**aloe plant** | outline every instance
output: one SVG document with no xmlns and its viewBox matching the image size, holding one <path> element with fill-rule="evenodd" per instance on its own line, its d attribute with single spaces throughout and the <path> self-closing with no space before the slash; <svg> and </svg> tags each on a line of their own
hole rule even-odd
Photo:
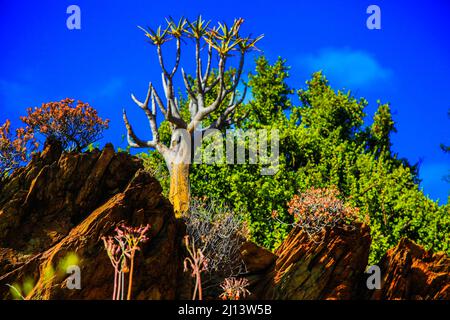
<svg viewBox="0 0 450 320">
<path fill-rule="evenodd" d="M 202 292 L 202 281 L 201 274 L 208 269 L 208 259 L 204 255 L 202 249 L 196 247 L 195 242 L 191 240 L 189 236 L 185 236 L 184 241 L 185 246 L 188 252 L 189 256 L 185 258 L 184 263 L 184 272 L 191 271 L 191 277 L 195 278 L 195 283 L 193 295 L 192 300 L 196 300 L 198 292 L 198 299 L 201 300 L 203 299 Z"/>
<path fill-rule="evenodd" d="M 149 240 L 146 234 L 150 229 L 150 225 L 148 224 L 144 226 L 136 227 L 129 227 L 123 224 L 115 228 L 116 236 L 103 237 L 104 245 L 108 254 L 108 256 L 115 271 L 114 276 L 114 281 L 113 300 L 124 300 L 124 286 L 125 288 L 124 274 L 129 273 L 128 280 L 127 300 L 131 300 L 132 294 L 133 277 L 134 269 L 134 263 L 136 251 L 140 251 L 140 244 Z"/>
<path fill-rule="evenodd" d="M 231 26 L 224 23 L 219 23 L 214 27 L 210 27 L 210 22 L 199 16 L 196 20 L 192 21 L 182 18 L 176 22 L 171 18 L 166 19 L 167 24 L 154 29 L 141 27 L 149 41 L 156 49 L 160 67 L 162 71 L 163 100 L 152 83 L 149 84 L 145 101 L 140 101 L 132 94 L 132 99 L 145 113 L 149 121 L 152 136 L 151 140 L 139 139 L 130 122 L 124 109 L 123 118 L 126 127 L 129 146 L 135 148 L 155 148 L 163 157 L 170 173 L 170 185 L 169 198 L 173 205 L 176 216 L 181 217 L 188 212 L 190 196 L 189 179 L 191 147 L 195 135 L 210 129 L 220 129 L 228 124 L 236 121 L 236 111 L 243 103 L 247 89 L 244 82 L 243 94 L 238 93 L 237 88 L 241 80 L 245 56 L 251 51 L 256 49 L 256 43 L 262 39 L 262 35 L 255 38 L 248 36 L 243 38 L 240 33 L 243 22 L 242 18 L 235 19 Z M 190 119 L 181 116 L 180 105 L 175 93 L 174 77 L 179 69 L 188 94 Z M 193 42 L 195 73 L 190 78 L 180 66 L 180 59 L 182 52 L 182 44 L 188 45 Z M 157 110 L 158 108 L 171 128 L 171 142 L 167 146 L 160 138 L 157 122 Z M 169 69 L 164 58 L 162 47 L 171 41 L 175 41 L 176 46 L 174 66 Z M 215 118 L 207 128 L 201 128 L 201 121 L 211 117 L 222 106 L 226 107 L 222 113 Z M 228 71 L 234 73 L 231 83 L 225 79 Z M 214 60 L 217 55 L 218 60 L 216 72 L 212 72 Z M 234 52 L 237 56 L 236 66 L 232 67 Z M 213 101 L 209 102 L 208 96 L 214 93 Z"/>
</svg>

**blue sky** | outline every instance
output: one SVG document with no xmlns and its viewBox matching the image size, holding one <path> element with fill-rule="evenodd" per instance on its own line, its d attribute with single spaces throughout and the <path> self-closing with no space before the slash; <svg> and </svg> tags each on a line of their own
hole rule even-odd
<svg viewBox="0 0 450 320">
<path fill-rule="evenodd" d="M 368 114 L 373 114 L 377 100 L 391 103 L 398 131 L 393 137 L 393 150 L 413 163 L 420 162 L 421 186 L 430 197 L 445 203 L 449 194 L 450 185 L 441 179 L 450 171 L 450 155 L 443 154 L 438 145 L 443 142 L 450 145 L 450 119 L 446 116 L 450 105 L 450 5 L 446 0 L 424 1 L 325 1 L 321 0 L 309 1 L 240 1 L 230 0 L 219 6 L 219 2 L 206 0 L 164 1 L 133 0 L 112 2 L 108 1 L 55 0 L 25 1 L 0 0 L 0 102 L 0 123 L 9 118 L 16 122 L 26 107 L 70 97 L 88 102 L 99 110 L 100 115 L 111 119 L 111 129 L 106 132 L 103 142 L 111 141 L 117 146 L 126 146 L 121 138 L 125 131 L 121 118 L 121 110 L 125 107 L 142 137 L 149 134 L 146 120 L 129 98 L 132 91 L 139 97 L 144 95 L 148 81 L 159 82 L 160 74 L 153 48 L 147 44 L 137 25 L 156 26 L 164 22 L 166 16 L 195 18 L 199 13 L 208 19 L 230 21 L 239 16 L 246 20 L 245 30 L 254 34 L 266 34 L 259 46 L 271 62 L 281 55 L 292 66 L 289 84 L 296 88 L 302 87 L 312 72 L 322 69 L 329 79 L 333 87 L 351 89 L 357 97 L 363 96 L 369 101 Z M 81 30 L 67 30 L 66 25 L 66 7 L 76 3 L 81 9 Z M 369 30 L 366 26 L 366 7 L 376 3 L 381 9 L 381 30 Z M 247 71 L 253 70 L 253 59 L 247 59 Z"/>
</svg>

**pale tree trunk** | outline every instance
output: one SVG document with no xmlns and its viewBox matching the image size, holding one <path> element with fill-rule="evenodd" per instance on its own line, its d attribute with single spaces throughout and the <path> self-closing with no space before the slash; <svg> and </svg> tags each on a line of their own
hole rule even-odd
<svg viewBox="0 0 450 320">
<path fill-rule="evenodd" d="M 170 148 L 165 150 L 166 151 L 161 150 L 166 162 L 170 175 L 170 182 L 169 199 L 173 206 L 175 215 L 177 218 L 181 218 L 189 210 L 190 200 L 190 185 L 189 176 L 191 164 L 191 157 L 192 135 L 184 130 L 174 130 L 172 133 Z"/>
<path fill-rule="evenodd" d="M 138 137 L 132 127 L 124 109 L 123 118 L 127 131 L 127 139 L 130 146 L 136 148 L 155 148 L 163 155 L 170 173 L 170 191 L 169 198 L 173 205 L 176 217 L 180 217 L 188 211 L 190 198 L 189 173 L 191 161 L 191 143 L 196 131 L 200 131 L 201 122 L 224 105 L 224 110 L 204 131 L 208 129 L 220 129 L 234 122 L 236 108 L 243 103 L 247 88 L 246 84 L 240 97 L 237 89 L 241 79 L 244 63 L 244 57 L 250 51 L 256 49 L 255 45 L 263 36 L 255 38 L 239 36 L 239 31 L 244 19 L 235 19 L 231 27 L 220 25 L 210 31 L 209 24 L 200 17 L 192 23 L 183 18 L 178 22 L 169 19 L 167 27 L 171 36 L 166 38 L 166 32 L 161 33 L 143 29 L 147 36 L 156 47 L 161 74 L 164 96 L 160 96 L 150 82 L 145 101 L 140 101 L 132 93 L 131 98 L 145 113 L 148 119 L 152 135 L 152 140 L 143 140 Z M 173 79 L 179 68 L 181 53 L 181 43 L 187 38 L 194 39 L 195 47 L 195 73 L 192 77 L 193 82 L 181 67 L 181 73 L 189 101 L 190 122 L 185 121 L 181 115 L 181 107 L 176 96 Z M 172 138 L 170 147 L 165 145 L 160 139 L 156 118 L 157 107 L 169 123 L 172 131 Z M 172 69 L 168 69 L 163 58 L 162 44 L 170 40 L 176 40 L 176 48 L 175 62 Z M 239 60 L 232 73 L 232 79 L 227 80 L 226 74 L 227 70 L 226 65 L 228 57 L 232 56 L 232 52 L 239 53 Z M 213 72 L 213 62 L 218 55 L 217 72 Z M 211 103 L 205 103 L 209 98 L 209 94 L 213 94 L 213 99 Z M 206 62 L 206 66 L 202 64 L 202 52 Z M 207 51 L 201 50 L 205 45 L 209 46 Z M 230 64 L 228 71 L 233 69 Z"/>
<path fill-rule="evenodd" d="M 182 163 L 180 164 L 173 164 L 171 169 L 170 176 L 170 186 L 169 199 L 173 205 L 175 216 L 179 218 L 188 211 L 189 207 L 190 197 L 190 188 L 189 175 L 190 165 Z"/>
</svg>

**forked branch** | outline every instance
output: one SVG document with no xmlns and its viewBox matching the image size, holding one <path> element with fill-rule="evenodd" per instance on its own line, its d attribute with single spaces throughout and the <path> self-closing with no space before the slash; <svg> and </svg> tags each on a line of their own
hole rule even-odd
<svg viewBox="0 0 450 320">
<path fill-rule="evenodd" d="M 129 145 L 133 147 L 148 147 L 163 150 L 158 133 L 156 121 L 156 104 L 162 113 L 165 120 L 169 122 L 173 133 L 177 129 L 186 129 L 192 135 L 202 121 L 216 111 L 222 105 L 228 101 L 227 109 L 211 124 L 210 128 L 220 128 L 229 123 L 233 122 L 233 116 L 237 108 L 243 103 L 247 89 L 246 85 L 240 98 L 237 94 L 244 66 L 245 56 L 249 51 L 257 49 L 255 45 L 263 36 L 254 38 L 248 37 L 241 37 L 239 33 L 244 20 L 240 18 L 235 20 L 230 27 L 225 23 L 218 23 L 217 27 L 209 28 L 210 21 L 204 21 L 200 15 L 196 20 L 191 22 L 183 18 L 176 22 L 172 18 L 166 19 L 168 25 L 164 28 L 160 26 L 156 30 L 141 28 L 149 39 L 150 44 L 155 45 L 159 63 L 162 71 L 161 77 L 165 102 L 150 83 L 145 101 L 141 102 L 132 95 L 134 102 L 146 113 L 152 132 L 152 140 L 142 140 L 137 136 L 124 111 L 124 121 L 127 129 Z M 181 67 L 181 75 L 189 100 L 190 123 L 186 123 L 180 113 L 180 106 L 176 97 L 174 87 L 174 77 L 179 69 L 182 51 L 182 43 L 184 39 L 193 40 L 195 48 L 195 77 L 190 78 Z M 175 40 L 175 64 L 169 73 L 162 49 L 164 44 L 171 40 Z M 236 68 L 232 69 L 230 59 L 235 53 L 239 53 L 239 60 Z M 202 50 L 207 47 L 206 66 L 203 69 L 202 56 Z M 206 106 L 207 94 L 209 98 L 213 88 L 216 93 L 212 102 Z M 212 72 L 214 56 L 218 58 L 217 72 Z M 233 74 L 231 82 L 226 80 L 226 74 L 229 70 Z M 150 111 L 149 105 L 151 100 L 152 106 Z"/>
</svg>

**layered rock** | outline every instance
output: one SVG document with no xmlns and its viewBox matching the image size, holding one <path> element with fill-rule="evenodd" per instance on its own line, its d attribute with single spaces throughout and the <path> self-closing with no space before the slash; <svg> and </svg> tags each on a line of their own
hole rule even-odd
<svg viewBox="0 0 450 320">
<path fill-rule="evenodd" d="M 344 225 L 331 229 L 327 229 L 315 239 L 311 239 L 305 232 L 297 228 L 291 231 L 287 238 L 276 251 L 277 258 L 272 269 L 256 288 L 255 295 L 263 299 L 354 299 L 362 280 L 367 263 L 370 244 L 369 228 L 365 225 L 357 224 L 353 226 Z"/>
<path fill-rule="evenodd" d="M 241 255 L 242 259 L 245 264 L 247 271 L 246 277 L 250 284 L 248 288 L 252 294 L 250 295 L 249 299 L 256 299 L 260 298 L 259 292 L 261 287 L 261 283 L 263 283 L 269 273 L 273 270 L 277 256 L 270 251 L 257 245 L 249 241 L 244 243 L 241 249 Z"/>
<path fill-rule="evenodd" d="M 445 300 L 450 300 L 450 259 L 445 253 L 432 253 L 404 237 L 395 248 L 390 249 L 382 259 L 379 265 L 381 269 L 381 289 L 372 291 L 368 295 L 370 299 L 415 299 L 420 300 L 424 299 Z"/>
<path fill-rule="evenodd" d="M 91 152 L 79 154 L 75 153 L 63 153 L 57 143 L 46 144 L 44 151 L 34 157 L 28 166 L 19 170 L 0 187 L 0 247 L 13 249 L 26 254 L 33 254 L 41 252 L 55 244 L 68 234 L 70 230 L 110 198 L 116 194 L 123 191 L 136 172 L 142 165 L 139 160 L 124 153 L 115 153 L 112 145 L 107 145 L 101 153 L 98 149 Z"/>
<path fill-rule="evenodd" d="M 174 299 L 177 295 L 177 282 L 182 264 L 179 255 L 180 244 L 177 225 L 170 203 L 162 197 L 160 183 L 143 170 L 139 160 L 124 153 L 115 153 L 110 144 L 101 152 L 97 150 L 83 154 L 62 153 L 56 144 L 51 144 L 26 167 L 15 173 L 2 188 L 0 202 L 0 274 L 0 298 L 10 298 L 10 291 L 6 284 L 20 283 L 31 278 L 35 286 L 28 298 L 55 299 L 111 299 L 114 273 L 100 237 L 112 234 L 115 226 L 122 222 L 134 226 L 151 224 L 150 241 L 144 244 L 136 259 L 133 293 L 135 299 Z M 61 268 L 68 256 L 76 257 L 76 261 L 81 270 L 82 290 L 70 290 L 66 288 L 66 280 L 69 275 Z"/>
<path fill-rule="evenodd" d="M 381 289 L 368 289 L 367 280 L 372 274 L 366 273 L 370 243 L 369 227 L 360 223 L 356 225 L 324 230 L 314 241 L 300 229 L 294 229 L 275 252 L 275 256 L 271 257 L 264 253 L 264 249 L 251 247 L 252 254 L 245 257 L 253 267 L 250 274 L 252 299 L 288 299 L 293 300 L 302 299 L 371 299 L 376 300 L 409 299 L 419 299 L 450 300 L 450 259 L 445 253 L 433 253 L 407 239 L 402 239 L 397 246 L 389 250 L 379 263 L 381 280 Z M 259 261 L 268 261 L 263 264 Z M 261 260 L 261 256 L 267 257 Z"/>
</svg>

